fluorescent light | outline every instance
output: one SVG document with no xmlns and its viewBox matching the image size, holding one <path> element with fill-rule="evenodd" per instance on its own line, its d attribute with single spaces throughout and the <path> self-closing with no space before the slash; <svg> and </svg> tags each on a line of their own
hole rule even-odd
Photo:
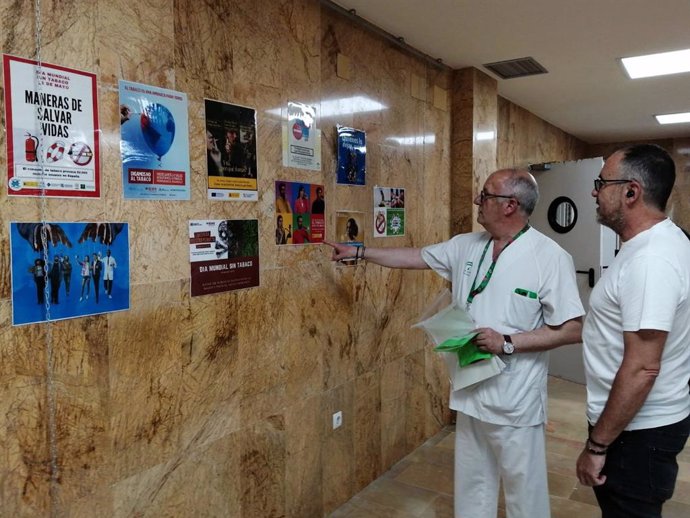
<svg viewBox="0 0 690 518">
<path fill-rule="evenodd" d="M 690 71 L 690 49 L 681 50 L 620 59 L 629 77 L 633 79 L 688 72 Z"/>
<path fill-rule="evenodd" d="M 690 112 L 686 112 L 684 113 L 680 113 L 660 115 L 655 115 L 656 120 L 660 124 L 669 124 L 686 123 L 690 122 Z"/>
<path fill-rule="evenodd" d="M 482 132 L 477 132 L 475 138 L 478 141 L 493 140 L 494 138 L 495 132 L 493 131 L 486 131 Z"/>
<path fill-rule="evenodd" d="M 435 134 L 427 134 L 425 135 L 417 135 L 401 137 L 390 137 L 385 140 L 389 141 L 394 142 L 402 146 L 418 146 L 426 144 L 431 144 L 435 143 Z"/>
</svg>

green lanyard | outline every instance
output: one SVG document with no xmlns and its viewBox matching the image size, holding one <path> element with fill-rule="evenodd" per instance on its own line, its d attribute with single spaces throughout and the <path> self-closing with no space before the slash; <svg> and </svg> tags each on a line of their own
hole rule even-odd
<svg viewBox="0 0 690 518">
<path fill-rule="evenodd" d="M 477 287 L 476 285 L 480 269 L 488 249 L 494 238 L 490 239 L 485 246 L 478 265 L 476 274 L 470 291 L 467 298 L 466 305 L 468 310 L 475 297 L 485 289 L 490 280 L 498 259 L 503 251 L 513 242 L 526 232 L 531 227 L 527 223 L 518 233 L 514 235 L 502 249 L 492 262 L 484 277 Z"/>
</svg>

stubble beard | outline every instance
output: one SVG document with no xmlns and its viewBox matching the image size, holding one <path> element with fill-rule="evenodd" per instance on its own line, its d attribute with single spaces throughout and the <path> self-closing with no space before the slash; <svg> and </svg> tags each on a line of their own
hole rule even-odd
<svg viewBox="0 0 690 518">
<path fill-rule="evenodd" d="M 605 214 L 601 212 L 601 208 L 600 205 L 597 209 L 597 222 L 612 229 L 615 233 L 620 234 L 624 226 L 624 222 L 622 212 L 619 208 L 613 211 L 609 214 Z"/>
</svg>

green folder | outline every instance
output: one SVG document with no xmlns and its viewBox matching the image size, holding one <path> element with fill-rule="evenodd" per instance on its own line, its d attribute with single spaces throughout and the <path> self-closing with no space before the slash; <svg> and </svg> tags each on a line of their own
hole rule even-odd
<svg viewBox="0 0 690 518">
<path fill-rule="evenodd" d="M 479 350 L 472 340 L 478 333 L 471 333 L 461 337 L 453 337 L 446 340 L 433 349 L 434 351 L 441 352 L 455 352 L 458 357 L 458 362 L 460 367 L 464 367 L 481 360 L 491 358 L 492 354 L 483 352 Z"/>
</svg>

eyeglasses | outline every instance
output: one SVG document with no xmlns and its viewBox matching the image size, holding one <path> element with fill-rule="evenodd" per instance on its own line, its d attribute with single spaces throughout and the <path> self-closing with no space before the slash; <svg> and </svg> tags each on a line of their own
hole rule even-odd
<svg viewBox="0 0 690 518">
<path fill-rule="evenodd" d="M 514 199 L 514 196 L 509 195 L 505 195 L 493 194 L 488 192 L 484 190 L 481 190 L 479 194 L 479 198 L 480 204 L 483 204 L 486 199 L 493 198 L 497 198 Z"/>
<path fill-rule="evenodd" d="M 599 177 L 599 178 L 594 179 L 594 190 L 599 191 L 607 184 L 619 184 L 628 183 L 632 181 L 628 179 L 610 179 L 612 180 L 603 179 Z"/>
</svg>

